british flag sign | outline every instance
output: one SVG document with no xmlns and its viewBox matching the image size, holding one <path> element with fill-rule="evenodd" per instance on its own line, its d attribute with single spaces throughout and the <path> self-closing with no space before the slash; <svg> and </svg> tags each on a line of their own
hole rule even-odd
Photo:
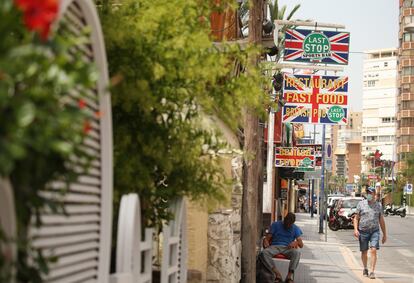
<svg viewBox="0 0 414 283">
<path fill-rule="evenodd" d="M 307 62 L 315 63 L 334 64 L 347 65 L 349 58 L 349 52 L 350 32 L 326 31 L 316 31 L 301 29 L 288 29 L 285 34 L 285 40 L 284 61 Z"/>
<path fill-rule="evenodd" d="M 346 125 L 348 121 L 348 98 L 347 94 L 348 88 L 348 77 L 336 76 L 302 75 L 284 73 L 283 92 L 283 98 L 285 102 L 282 112 L 282 122 L 299 123 L 323 124 L 338 125 Z"/>
</svg>

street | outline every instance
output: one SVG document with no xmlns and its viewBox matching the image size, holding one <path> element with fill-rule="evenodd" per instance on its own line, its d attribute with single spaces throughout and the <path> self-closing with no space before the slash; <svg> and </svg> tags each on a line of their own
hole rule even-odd
<svg viewBox="0 0 414 283">
<path fill-rule="evenodd" d="M 381 245 L 378 257 L 376 272 L 378 278 L 385 282 L 414 282 L 414 237 L 411 235 L 414 230 L 414 216 L 408 216 L 405 218 L 394 216 L 385 217 L 388 239 L 386 245 Z M 353 230 L 341 230 L 334 232 L 329 229 L 328 234 L 333 232 L 339 241 L 351 250 L 356 260 L 362 265 L 360 258 L 359 246 L 358 242 L 353 235 Z"/>
</svg>

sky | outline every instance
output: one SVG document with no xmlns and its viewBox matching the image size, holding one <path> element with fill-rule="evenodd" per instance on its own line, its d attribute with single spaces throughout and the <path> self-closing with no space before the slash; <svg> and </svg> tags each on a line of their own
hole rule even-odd
<svg viewBox="0 0 414 283">
<path fill-rule="evenodd" d="M 362 71 L 363 65 L 364 51 L 385 48 L 394 48 L 398 47 L 398 23 L 399 9 L 397 0 L 279 0 L 279 6 L 287 5 L 287 13 L 297 4 L 301 4 L 300 8 L 292 19 L 298 19 L 305 20 L 310 19 L 319 22 L 341 24 L 346 26 L 345 31 L 350 32 L 350 54 L 349 65 L 344 69 L 343 76 L 349 76 L 349 89 L 350 109 L 353 111 L 362 111 L 362 88 L 363 78 Z"/>
</svg>

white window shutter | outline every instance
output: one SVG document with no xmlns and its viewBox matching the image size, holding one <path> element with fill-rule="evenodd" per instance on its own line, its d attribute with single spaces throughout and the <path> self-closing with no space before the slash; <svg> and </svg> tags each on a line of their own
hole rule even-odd
<svg viewBox="0 0 414 283">
<path fill-rule="evenodd" d="M 105 283 L 109 282 L 109 271 L 111 242 L 113 174 L 112 169 L 112 126 L 110 96 L 107 90 L 108 86 L 108 74 L 106 56 L 102 32 L 95 5 L 92 0 L 60 0 L 60 6 L 59 21 L 65 22 L 69 31 L 74 34 L 80 34 L 86 25 L 90 31 L 90 44 L 85 44 L 77 47 L 77 52 L 81 53 L 84 61 L 92 63 L 98 68 L 99 78 L 96 87 L 90 89 L 89 94 L 85 101 L 88 110 L 101 113 L 91 123 L 92 128 L 85 141 L 85 148 L 96 157 L 91 169 L 84 173 L 74 185 L 73 183 L 64 198 L 67 215 L 44 213 L 41 217 L 44 224 L 39 228 L 33 228 L 31 232 L 34 238 L 33 245 L 44 249 L 44 254 L 58 256 L 58 263 L 50 265 L 50 274 L 45 278 L 46 282 L 66 283 L 73 282 L 94 282 Z M 61 196 L 48 192 L 43 195 L 52 198 Z M 63 184 L 56 183 L 54 187 L 59 188 Z M 76 91 L 68 95 L 76 97 Z"/>
</svg>

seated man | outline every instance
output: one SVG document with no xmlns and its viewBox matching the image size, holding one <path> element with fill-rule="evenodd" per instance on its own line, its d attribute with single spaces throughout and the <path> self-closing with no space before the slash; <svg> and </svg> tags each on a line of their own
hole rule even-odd
<svg viewBox="0 0 414 283">
<path fill-rule="evenodd" d="M 273 256 L 277 254 L 283 254 L 290 260 L 288 273 L 285 282 L 293 283 L 293 275 L 295 270 L 298 266 L 300 258 L 300 251 L 297 249 L 303 247 L 303 242 L 301 238 L 302 232 L 300 228 L 294 224 L 296 218 L 294 213 L 288 213 L 285 217 L 283 221 L 278 221 L 271 224 L 270 230 L 263 242 L 265 248 L 260 255 L 266 264 L 268 268 L 272 269 L 276 277 L 276 282 L 282 282 L 281 274 L 276 268 L 273 262 Z"/>
</svg>

